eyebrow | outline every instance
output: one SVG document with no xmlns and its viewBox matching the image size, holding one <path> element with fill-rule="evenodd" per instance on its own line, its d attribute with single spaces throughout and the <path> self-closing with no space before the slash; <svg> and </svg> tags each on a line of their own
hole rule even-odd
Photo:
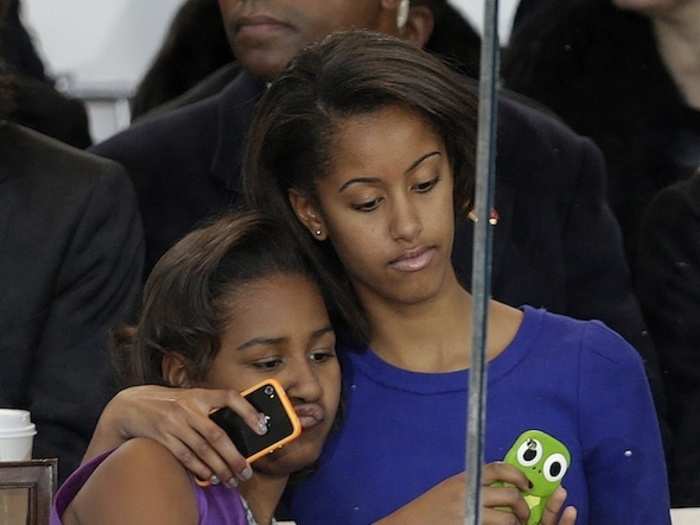
<svg viewBox="0 0 700 525">
<path fill-rule="evenodd" d="M 237 349 L 239 351 L 245 350 L 254 346 L 275 346 L 285 342 L 290 338 L 284 337 L 270 338 L 262 337 L 258 337 L 249 340 L 240 345 Z M 309 340 L 314 341 L 329 332 L 333 332 L 333 328 L 329 325 L 314 331 L 310 336 Z"/>
<path fill-rule="evenodd" d="M 249 340 L 240 345 L 236 350 L 242 351 L 254 346 L 275 346 L 285 342 L 288 338 L 284 337 L 272 338 L 258 337 Z"/>
<path fill-rule="evenodd" d="M 346 188 L 353 184 L 362 183 L 375 183 L 380 182 L 380 179 L 376 177 L 358 177 L 345 182 L 338 190 L 339 193 L 343 192 Z M 442 155 L 440 151 L 433 151 L 422 156 L 412 163 L 409 168 L 405 170 L 404 175 L 408 174 L 414 170 L 422 163 L 429 158 Z"/>
<path fill-rule="evenodd" d="M 334 332 L 334 331 L 331 325 L 328 325 L 324 327 L 315 331 L 311 334 L 310 341 L 314 341 L 325 335 L 325 334 Z"/>
</svg>

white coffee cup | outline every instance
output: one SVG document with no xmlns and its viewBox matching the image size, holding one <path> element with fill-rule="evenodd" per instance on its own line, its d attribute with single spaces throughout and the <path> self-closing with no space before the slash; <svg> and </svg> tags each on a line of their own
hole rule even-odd
<svg viewBox="0 0 700 525">
<path fill-rule="evenodd" d="M 27 410 L 4 409 L 0 409 L 0 461 L 25 461 L 31 459 L 32 453 L 33 439 L 37 432 L 34 424 L 31 421 L 30 414 Z"/>
</svg>

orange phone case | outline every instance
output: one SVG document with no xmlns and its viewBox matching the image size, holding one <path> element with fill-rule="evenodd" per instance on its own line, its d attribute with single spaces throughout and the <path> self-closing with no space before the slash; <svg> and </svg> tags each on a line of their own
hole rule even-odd
<svg viewBox="0 0 700 525">
<path fill-rule="evenodd" d="M 249 464 L 281 448 L 301 435 L 301 424 L 291 402 L 279 382 L 270 378 L 262 381 L 243 391 L 239 394 L 243 397 L 267 385 L 271 385 L 275 390 L 293 427 L 292 433 L 279 441 L 260 451 L 246 458 Z M 208 480 L 201 480 L 195 476 L 195 481 L 199 486 L 206 487 L 212 483 Z M 212 413 L 220 409 L 213 409 Z"/>
<path fill-rule="evenodd" d="M 283 439 L 256 453 L 245 459 L 251 463 L 272 452 L 281 448 L 301 435 L 301 424 L 291 402 L 279 382 L 274 379 L 267 379 L 259 383 L 242 392 L 241 395 L 243 397 L 268 384 L 274 387 L 277 394 L 293 427 L 292 433 Z"/>
</svg>

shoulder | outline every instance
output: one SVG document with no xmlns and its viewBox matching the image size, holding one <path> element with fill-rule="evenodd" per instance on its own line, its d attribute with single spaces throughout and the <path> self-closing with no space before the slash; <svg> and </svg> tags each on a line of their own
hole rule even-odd
<svg viewBox="0 0 700 525">
<path fill-rule="evenodd" d="M 5 123 L 0 128 L 0 165 L 7 176 L 11 179 L 23 179 L 27 181 L 25 186 L 35 192 L 50 191 L 54 198 L 46 202 L 58 202 L 63 207 L 65 203 L 55 199 L 57 195 L 64 195 L 68 194 L 77 196 L 91 192 L 94 186 L 104 182 L 123 188 L 132 188 L 123 168 L 115 162 L 72 147 L 32 130 L 15 124 Z"/>
<path fill-rule="evenodd" d="M 655 281 L 653 276 L 648 276 L 648 272 L 659 272 L 665 274 L 670 278 L 677 275 L 681 279 L 687 278 L 683 271 L 700 264 L 700 171 L 697 174 L 662 190 L 652 201 L 648 207 L 642 221 L 642 230 L 645 234 L 640 236 L 638 254 L 636 262 L 638 271 L 647 278 L 638 280 L 638 288 L 654 288 L 668 285 L 667 281 Z"/>
<path fill-rule="evenodd" d="M 214 96 L 190 105 L 141 119 L 125 130 L 89 149 L 92 153 L 115 160 L 123 164 L 130 171 L 141 164 L 152 164 L 157 165 L 167 161 L 168 156 L 175 156 L 185 151 L 216 144 L 216 137 L 218 121 L 219 96 Z"/>
<path fill-rule="evenodd" d="M 144 119 L 166 112 L 181 108 L 203 100 L 219 93 L 232 83 L 238 76 L 241 70 L 240 66 L 236 63 L 231 63 L 223 66 L 207 76 L 188 90 L 175 98 L 157 107 L 145 114 Z"/>
<path fill-rule="evenodd" d="M 587 170 L 603 173 L 602 157 L 597 147 L 588 139 L 578 134 L 555 115 L 528 98 L 514 93 L 505 92 L 499 100 L 498 160 L 499 164 L 498 178 L 525 189 L 531 188 L 533 183 L 538 187 L 544 184 L 568 185 L 575 182 L 581 171 L 583 163 Z M 596 165 L 585 161 L 600 160 Z"/>
<path fill-rule="evenodd" d="M 695 175 L 669 186 L 658 193 L 649 206 L 645 222 L 652 228 L 658 222 L 682 225 L 689 219 L 696 221 L 700 220 L 700 171 Z"/>
<path fill-rule="evenodd" d="M 68 510 L 74 515 L 78 516 L 81 523 L 102 523 L 106 525 L 121 523 L 150 523 L 195 524 L 198 520 L 197 501 L 189 475 L 168 450 L 154 441 L 138 438 L 127 442 L 112 453 L 95 471 L 76 496 Z"/>
<path fill-rule="evenodd" d="M 4 167 L 10 165 L 18 169 L 9 171 L 19 175 L 50 174 L 60 174 L 64 176 L 81 176 L 81 169 L 88 169 L 88 173 L 108 173 L 123 172 L 122 168 L 116 163 L 71 146 L 26 127 L 8 122 L 0 124 L 0 159 Z M 20 165 L 24 166 L 19 170 Z"/>
<path fill-rule="evenodd" d="M 596 320 L 584 321 L 561 315 L 548 312 L 543 312 L 540 337 L 543 344 L 547 343 L 552 346 L 554 353 L 557 346 L 564 346 L 578 354 L 578 366 L 582 368 L 595 367 L 618 369 L 642 370 L 642 361 L 637 351 L 621 336 L 600 321 Z M 565 358 L 570 360 L 570 353 Z"/>
</svg>

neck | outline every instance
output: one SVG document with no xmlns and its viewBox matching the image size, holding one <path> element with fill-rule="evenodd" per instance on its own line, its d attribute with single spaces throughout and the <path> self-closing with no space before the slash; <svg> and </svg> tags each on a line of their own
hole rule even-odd
<svg viewBox="0 0 700 525">
<path fill-rule="evenodd" d="M 260 525 L 269 525 L 274 517 L 274 513 L 278 505 L 287 483 L 289 476 L 272 476 L 256 472 L 252 479 L 240 485 L 240 491 L 250 508 L 256 521 Z"/>
<path fill-rule="evenodd" d="M 384 360 L 404 370 L 427 373 L 442 373 L 465 369 L 471 366 L 472 315 L 473 309 L 472 297 L 457 281 L 456 276 L 452 273 L 442 291 L 435 297 L 417 304 L 407 305 L 377 301 L 362 301 L 369 319 L 372 331 L 370 344 L 373 350 Z M 495 301 L 490 301 L 488 318 L 486 360 L 490 361 L 499 355 L 512 342 L 520 327 L 523 316 L 521 311 Z"/>
<path fill-rule="evenodd" d="M 367 300 L 363 301 L 371 326 L 371 345 L 374 351 L 385 360 L 403 369 L 421 372 L 442 372 L 466 368 L 469 366 L 469 344 L 471 332 L 471 297 L 459 284 L 453 271 L 447 277 L 441 291 L 434 296 L 416 304 L 402 304 L 380 300 Z"/>
<path fill-rule="evenodd" d="M 696 109 L 700 109 L 700 2 L 690 1 L 670 11 L 651 15 L 654 30 L 660 55 L 670 73 L 689 105 Z"/>
</svg>

